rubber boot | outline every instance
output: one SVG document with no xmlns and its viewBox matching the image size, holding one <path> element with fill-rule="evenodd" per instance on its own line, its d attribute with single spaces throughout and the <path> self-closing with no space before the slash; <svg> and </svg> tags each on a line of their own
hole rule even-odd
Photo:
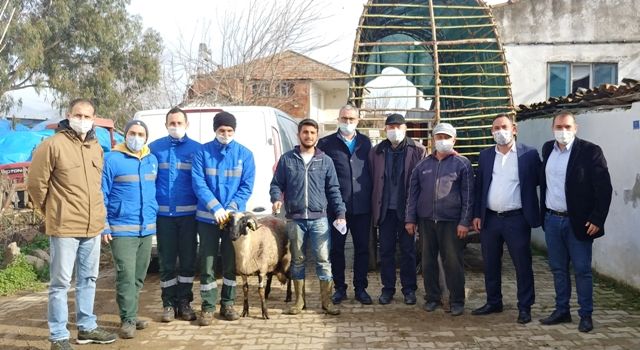
<svg viewBox="0 0 640 350">
<path fill-rule="evenodd" d="M 284 313 L 290 315 L 296 315 L 301 313 L 304 306 L 304 290 L 305 286 L 304 285 L 305 279 L 301 279 L 299 280 L 293 280 L 295 296 L 295 303 Z"/>
<path fill-rule="evenodd" d="M 333 288 L 333 281 L 324 281 L 320 280 L 321 300 L 322 304 L 322 308 L 326 314 L 331 315 L 339 315 L 340 311 L 333 303 L 331 299 L 331 295 Z"/>
</svg>

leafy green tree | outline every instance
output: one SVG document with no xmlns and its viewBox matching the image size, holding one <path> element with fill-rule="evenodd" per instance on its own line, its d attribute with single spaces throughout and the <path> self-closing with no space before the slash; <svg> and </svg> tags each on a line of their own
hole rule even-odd
<svg viewBox="0 0 640 350">
<path fill-rule="evenodd" d="M 33 87 L 39 94 L 46 88 L 53 92 L 53 105 L 63 109 L 70 100 L 77 97 L 87 97 L 95 99 L 99 115 L 113 119 L 120 125 L 131 117 L 134 111 L 143 108 L 140 96 L 147 91 L 156 87 L 160 77 L 160 55 L 162 51 L 162 41 L 158 32 L 149 29 L 144 31 L 139 17 L 130 15 L 127 11 L 128 0 L 9 0 L 8 7 L 0 17 L 0 29 L 8 25 L 8 30 L 0 46 L 0 108 L 6 110 L 16 103 L 6 92 Z M 8 16 L 14 12 L 13 18 Z"/>
</svg>

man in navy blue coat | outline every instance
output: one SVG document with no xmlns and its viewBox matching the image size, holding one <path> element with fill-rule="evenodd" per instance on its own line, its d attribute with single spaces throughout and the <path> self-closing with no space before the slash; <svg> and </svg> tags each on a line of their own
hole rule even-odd
<svg viewBox="0 0 640 350">
<path fill-rule="evenodd" d="M 530 310 L 535 300 L 531 250 L 531 228 L 541 226 L 538 196 L 536 188 L 539 184 L 539 178 L 541 162 L 537 150 L 514 140 L 517 128 L 509 116 L 500 113 L 493 121 L 492 132 L 496 145 L 480 152 L 476 177 L 474 215 L 473 226 L 479 232 L 483 258 L 487 299 L 485 305 L 473 311 L 472 315 L 484 315 L 501 312 L 503 308 L 501 289 L 501 268 L 504 242 L 506 244 L 516 270 L 518 307 L 519 313 L 517 322 L 523 324 L 531 322 Z"/>
<path fill-rule="evenodd" d="M 544 164 L 541 185 L 541 213 L 544 217 L 543 225 L 548 252 L 549 265 L 553 274 L 556 296 L 554 313 L 540 321 L 544 326 L 571 322 L 570 306 L 571 284 L 569 265 L 573 266 L 580 320 L 578 330 L 586 333 L 593 329 L 592 315 L 593 309 L 593 282 L 591 266 L 593 240 L 604 235 L 604 226 L 612 197 L 612 184 L 605 157 L 601 148 L 597 145 L 576 137 L 577 127 L 575 116 L 567 111 L 554 116 L 553 123 L 554 140 L 545 143 L 542 148 Z"/>
<path fill-rule="evenodd" d="M 336 170 L 343 200 L 347 207 L 346 217 L 348 228 L 352 236 L 354 248 L 353 282 L 356 300 L 365 305 L 372 304 L 372 299 L 366 291 L 368 285 L 367 274 L 369 253 L 368 249 L 369 243 L 371 199 L 372 184 L 368 160 L 368 155 L 372 146 L 369 138 L 356 130 L 358 123 L 359 113 L 357 109 L 350 105 L 344 105 L 339 112 L 339 129 L 336 133 L 326 136 L 318 141 L 318 147 L 322 150 L 333 160 Z M 335 292 L 332 297 L 333 304 L 338 304 L 347 299 L 347 285 L 345 281 L 345 248 L 346 234 L 341 234 L 336 228 L 332 227 L 330 259 L 335 286 Z M 335 214 L 330 213 L 329 222 L 335 221 Z"/>
</svg>

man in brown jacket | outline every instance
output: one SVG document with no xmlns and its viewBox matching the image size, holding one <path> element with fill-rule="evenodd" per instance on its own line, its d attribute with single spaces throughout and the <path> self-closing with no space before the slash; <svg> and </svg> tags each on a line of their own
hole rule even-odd
<svg viewBox="0 0 640 350">
<path fill-rule="evenodd" d="M 380 304 L 389 304 L 392 300 L 395 293 L 396 277 L 395 248 L 398 241 L 401 253 L 400 262 L 400 277 L 405 304 L 410 305 L 416 304 L 416 297 L 415 292 L 417 288 L 416 271 L 416 252 L 414 236 L 409 235 L 405 229 L 405 210 L 411 172 L 419 161 L 425 157 L 425 147 L 411 139 L 406 137 L 406 123 L 404 117 L 399 114 L 391 114 L 386 118 L 385 125 L 386 139 L 371 149 L 369 156 L 373 186 L 371 203 L 373 225 L 379 227 L 379 244 L 381 281 L 383 286 L 381 294 L 378 300 Z"/>
<path fill-rule="evenodd" d="M 91 100 L 85 99 L 78 99 L 71 102 L 67 119 L 61 121 L 56 134 L 42 142 L 34 152 L 27 182 L 28 191 L 36 208 L 41 210 L 45 217 L 46 234 L 50 236 L 50 278 L 48 312 L 48 321 L 50 333 L 51 349 L 72 349 L 69 343 L 67 295 L 75 265 L 76 279 L 76 321 L 78 329 L 77 344 L 96 343 L 105 344 L 115 342 L 117 336 L 98 327 L 93 309 L 100 254 L 100 236 L 105 226 L 105 211 L 101 185 L 103 161 L 103 152 L 97 140 L 93 126 L 95 115 L 95 108 Z"/>
</svg>

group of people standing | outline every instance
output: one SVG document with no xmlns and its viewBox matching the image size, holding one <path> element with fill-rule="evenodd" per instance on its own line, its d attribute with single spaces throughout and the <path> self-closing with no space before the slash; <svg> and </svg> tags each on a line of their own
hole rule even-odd
<svg viewBox="0 0 640 350">
<path fill-rule="evenodd" d="M 345 244 L 347 231 L 351 233 L 354 247 L 353 282 L 355 300 L 366 305 L 374 303 L 367 291 L 371 223 L 378 229 L 382 289 L 377 302 L 391 304 L 396 292 L 396 245 L 400 247 L 400 282 L 405 304 L 416 305 L 416 233 L 420 236 L 426 311 L 432 312 L 441 306 L 442 295 L 438 270 L 440 256 L 448 290 L 451 315 L 463 315 L 465 299 L 463 253 L 464 241 L 470 229 L 480 232 L 487 297 L 486 304 L 471 314 L 484 315 L 502 311 L 501 262 L 504 242 L 516 268 L 519 323 L 530 323 L 534 292 L 531 250 L 531 228 L 543 224 L 556 291 L 556 310 L 542 324 L 571 322 L 569 262 L 574 266 L 580 311 L 580 331 L 591 331 L 592 296 L 591 249 L 593 239 L 603 235 L 612 189 L 603 151 L 596 145 L 575 137 L 577 126 L 574 115 L 562 112 L 552 120 L 555 139 L 544 144 L 542 162 L 536 149 L 516 142 L 517 127 L 508 115 L 498 115 L 490 128 L 497 145 L 481 152 L 475 176 L 470 160 L 454 151 L 457 133 L 452 125 L 442 122 L 433 128 L 434 151 L 429 155 L 421 144 L 406 136 L 407 125 L 401 114 L 388 115 L 385 122 L 386 139 L 374 146 L 368 137 L 358 131 L 359 111 L 347 104 L 339 110 L 339 131 L 319 139 L 317 122 L 306 118 L 298 124 L 299 146 L 280 157 L 271 184 L 270 193 L 274 214 L 285 208 L 292 260 L 291 275 L 295 291 L 295 303 L 284 313 L 298 315 L 305 306 L 305 255 L 308 248 L 314 253 L 323 309 L 329 316 L 341 313 L 337 305 L 348 298 L 345 271 Z M 52 349 L 69 349 L 67 294 L 74 270 L 76 278 L 77 343 L 112 343 L 117 336 L 97 326 L 93 310 L 101 240 L 110 245 L 116 272 L 116 298 L 121 319 L 120 338 L 132 338 L 149 324 L 138 318 L 138 298 L 145 279 L 152 247 L 152 235 L 157 234 L 163 308 L 161 320 L 169 323 L 177 317 L 206 326 L 213 321 L 217 298 L 216 272 L 223 273 L 219 317 L 230 321 L 240 318 L 234 307 L 236 288 L 234 248 L 223 230 L 231 212 L 244 210 L 254 187 L 255 167 L 252 151 L 234 140 L 236 119 L 225 111 L 214 116 L 215 139 L 202 145 L 187 136 L 188 116 L 181 108 L 171 108 L 165 118 L 168 135 L 147 145 L 149 130 L 142 121 L 133 120 L 125 126 L 125 140 L 105 156 L 92 130 L 96 107 L 87 98 L 71 101 L 68 114 L 56 134 L 42 143 L 34 153 L 27 186 L 35 207 L 45 214 L 46 233 L 50 236 L 51 255 L 48 318 Z M 199 255 L 201 308 L 198 316 L 191 306 L 197 255 Z M 222 271 L 216 271 L 218 255 L 222 260 Z"/>
<path fill-rule="evenodd" d="M 294 228 L 289 230 L 292 241 L 296 303 L 290 313 L 299 313 L 303 305 L 304 291 L 304 236 L 310 241 L 317 260 L 317 273 L 322 281 L 334 281 L 333 304 L 337 305 L 348 298 L 345 276 L 345 242 L 347 230 L 352 236 L 354 249 L 353 280 L 354 300 L 366 305 L 374 303 L 367 291 L 367 276 L 370 224 L 377 228 L 382 289 L 378 298 L 379 304 L 390 304 L 396 292 L 396 249 L 399 245 L 400 284 L 405 304 L 416 305 L 416 241 L 421 242 L 423 283 L 426 294 L 423 309 L 430 313 L 440 307 L 443 299 L 439 270 L 439 263 L 444 271 L 444 282 L 449 292 L 447 311 L 456 316 L 464 314 L 465 288 L 463 252 L 467 235 L 472 228 L 479 233 L 484 267 L 486 303 L 470 313 L 476 316 L 503 312 L 501 285 L 502 259 L 505 243 L 516 271 L 518 324 L 531 323 L 531 307 L 535 301 L 534 276 L 532 265 L 531 229 L 543 226 L 556 293 L 555 308 L 551 315 L 539 320 L 544 325 L 570 322 L 571 272 L 569 266 L 573 266 L 579 307 L 579 332 L 590 332 L 593 328 L 593 282 L 591 266 L 593 240 L 603 235 L 612 194 L 612 185 L 605 158 L 599 146 L 576 137 L 578 126 L 574 115 L 563 111 L 554 117 L 551 126 L 554 138 L 542 146 L 542 160 L 537 149 L 516 141 L 517 125 L 509 115 L 499 114 L 492 121 L 491 132 L 496 145 L 481 151 L 475 172 L 468 159 L 455 151 L 457 131 L 450 123 L 438 123 L 433 129 L 434 152 L 425 155 L 425 147 L 406 136 L 407 125 L 401 114 L 390 114 L 385 121 L 386 139 L 373 147 L 367 136 L 358 131 L 359 111 L 348 104 L 339 111 L 339 130 L 315 142 L 317 136 L 300 136 L 301 145 L 282 158 L 272 184 L 271 195 L 274 211 L 280 209 L 282 197 Z M 338 314 L 340 310 L 328 304 L 326 288 L 322 288 L 323 308 L 330 314 Z M 298 130 L 317 129 L 315 122 L 305 119 Z M 336 200 L 337 190 L 343 201 Z"/>
<path fill-rule="evenodd" d="M 233 307 L 236 285 L 233 247 L 222 229 L 231 211 L 244 211 L 253 188 L 255 168 L 252 152 L 233 140 L 236 126 L 235 116 L 225 112 L 218 113 L 214 119 L 215 139 L 203 145 L 187 137 L 188 115 L 179 108 L 173 108 L 167 113 L 165 123 L 168 135 L 147 145 L 149 130 L 144 122 L 136 120 L 127 123 L 124 130 L 125 142 L 117 145 L 106 156 L 97 141 L 94 128 L 95 106 L 90 99 L 78 99 L 71 102 L 66 119 L 59 123 L 57 133 L 42 143 L 34 153 L 27 186 L 35 207 L 45 214 L 45 233 L 50 236 L 51 257 L 48 314 L 51 349 L 72 349 L 69 340 L 67 294 L 74 271 L 76 282 L 76 312 L 79 344 L 95 343 L 106 344 L 115 342 L 117 335 L 98 327 L 93 309 L 100 256 L 100 241 L 109 244 L 116 272 L 116 296 L 121 324 L 118 334 L 123 339 L 134 338 L 136 331 L 148 327 L 148 322 L 138 318 L 139 297 L 150 261 L 153 234 L 157 236 L 163 307 L 161 320 L 168 323 L 178 317 L 184 320 L 197 320 L 203 326 L 212 323 L 217 297 L 215 262 L 219 252 L 223 261 L 220 316 L 228 321 L 240 318 Z M 202 307 L 199 318 L 189 304 L 193 301 L 193 286 L 198 254 L 200 258 L 200 289 Z"/>
</svg>

